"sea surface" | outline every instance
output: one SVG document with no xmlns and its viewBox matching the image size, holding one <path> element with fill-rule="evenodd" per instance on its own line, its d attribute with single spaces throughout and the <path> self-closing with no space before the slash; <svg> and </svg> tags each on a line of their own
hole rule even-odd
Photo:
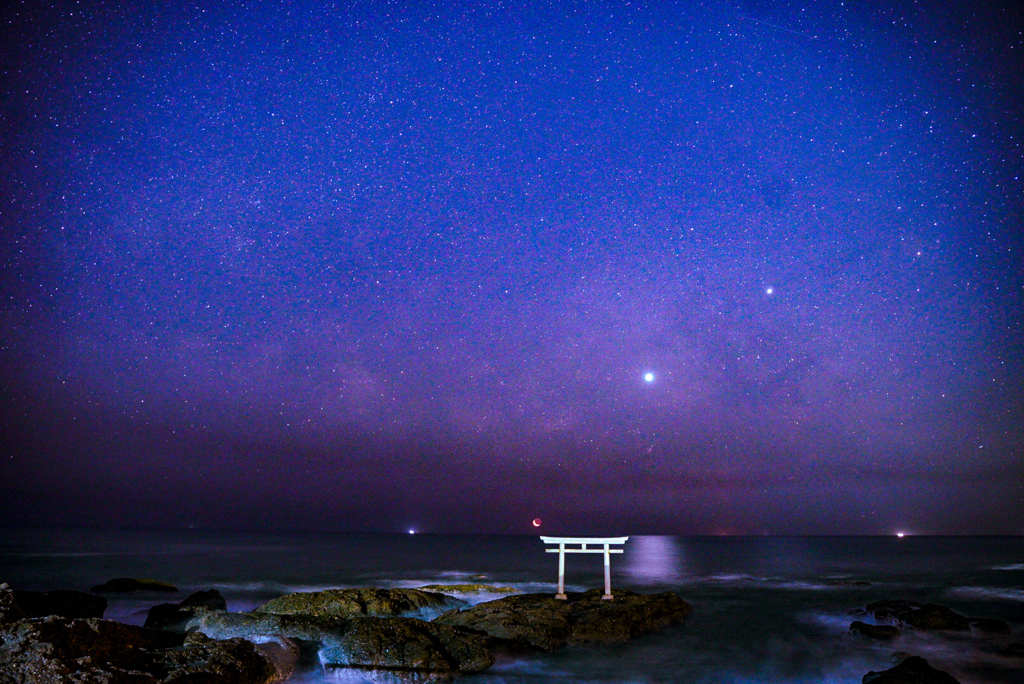
<svg viewBox="0 0 1024 684">
<path fill-rule="evenodd" d="M 462 678 L 468 684 L 559 682 L 647 682 L 860 684 L 865 672 L 891 668 L 890 655 L 898 650 L 925 657 L 934 667 L 950 672 L 963 683 L 1024 683 L 1024 660 L 999 653 L 1011 642 L 1024 642 L 1024 537 L 697 537 L 633 536 L 612 562 L 612 586 L 641 592 L 674 591 L 695 607 L 687 623 L 613 647 L 571 647 L 555 653 L 503 658 L 485 674 Z M 0 580 L 19 590 L 85 589 L 115 577 L 140 577 L 168 581 L 181 589 L 179 595 L 112 597 L 105 617 L 141 625 L 150 605 L 180 600 L 193 591 L 216 588 L 227 598 L 229 610 L 244 611 L 285 593 L 339 587 L 414 587 L 431 583 L 483 582 L 528 591 L 554 592 L 558 560 L 536 536 L 397 534 L 240 533 L 197 531 L 60 530 L 0 530 Z M 852 617 L 849 612 L 872 601 L 899 598 L 943 604 L 964 615 L 1004 619 L 1011 624 L 1011 635 L 909 633 L 890 643 L 873 642 L 847 634 Z M 578 590 L 603 586 L 601 555 L 567 555 L 567 589 Z M 331 674 L 314 670 L 297 674 L 292 682 L 331 682 Z M 500 596 L 475 594 L 459 596 L 473 603 Z"/>
</svg>

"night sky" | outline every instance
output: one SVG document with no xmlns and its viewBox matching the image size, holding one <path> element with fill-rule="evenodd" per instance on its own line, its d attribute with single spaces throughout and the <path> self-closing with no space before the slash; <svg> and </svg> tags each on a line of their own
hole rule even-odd
<svg viewBox="0 0 1024 684">
<path fill-rule="evenodd" d="M 0 518 L 8 525 L 183 526 L 356 531 L 488 532 L 541 533 L 624 534 L 1023 534 L 1024 516 L 1024 9 L 1016 2 L 442 2 L 105 2 L 4 3 L 0 41 Z"/>
</svg>

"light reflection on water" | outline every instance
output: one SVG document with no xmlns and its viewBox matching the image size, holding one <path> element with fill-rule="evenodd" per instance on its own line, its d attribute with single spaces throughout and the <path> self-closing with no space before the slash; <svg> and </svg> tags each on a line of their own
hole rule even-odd
<svg viewBox="0 0 1024 684">
<path fill-rule="evenodd" d="M 631 537 L 627 543 L 628 549 L 626 556 L 625 574 L 630 580 L 639 584 L 667 584 L 676 582 L 684 575 L 684 561 L 682 549 L 677 544 L 675 538 L 666 536 L 648 536 L 639 535 Z"/>
</svg>

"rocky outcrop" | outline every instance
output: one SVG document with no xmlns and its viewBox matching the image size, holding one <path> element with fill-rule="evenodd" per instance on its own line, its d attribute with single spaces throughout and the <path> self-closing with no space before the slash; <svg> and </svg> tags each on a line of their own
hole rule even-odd
<svg viewBox="0 0 1024 684">
<path fill-rule="evenodd" d="M 392 617 L 433 608 L 440 608 L 466 604 L 442 593 L 410 589 L 348 588 L 290 594 L 276 598 L 257 608 L 252 612 L 282 615 L 302 615 L 320 617 L 350 617 L 365 616 Z"/>
<path fill-rule="evenodd" d="M 540 649 L 549 652 L 568 644 L 599 644 L 622 642 L 644 633 L 683 621 L 691 610 L 691 606 L 671 592 L 649 595 L 642 595 L 618 589 L 613 600 L 601 600 L 602 590 L 595 589 L 584 593 L 567 593 L 568 600 L 557 600 L 550 594 L 522 594 L 480 604 L 464 610 L 452 610 L 435 619 L 434 623 L 468 628 L 488 635 L 496 646 L 515 649 Z"/>
<path fill-rule="evenodd" d="M 107 599 L 101 596 L 95 596 L 89 593 L 70 590 L 58 590 L 43 592 L 16 590 L 13 594 L 14 600 L 22 611 L 25 617 L 42 617 L 53 615 L 69 618 L 101 618 L 107 607 Z"/>
<path fill-rule="evenodd" d="M 14 593 L 10 588 L 8 584 L 4 583 L 0 585 L 0 625 L 20 620 L 26 616 L 14 598 Z"/>
<path fill-rule="evenodd" d="M 876 640 L 891 640 L 899 636 L 900 632 L 898 628 L 892 625 L 875 625 L 869 624 L 859 621 L 854 621 L 849 628 L 849 634 L 860 636 Z"/>
<path fill-rule="evenodd" d="M 389 618 L 361 617 L 349 618 L 302 615 L 278 615 L 267 613 L 208 613 L 191 619 L 185 628 L 219 639 L 242 637 L 261 645 L 281 637 L 306 645 L 314 650 L 316 659 L 327 669 L 353 669 L 363 671 L 360 675 L 376 680 L 389 679 L 405 681 L 482 671 L 494 663 L 485 637 L 470 630 L 401 617 Z"/>
<path fill-rule="evenodd" d="M 925 659 L 917 656 L 911 656 L 902 660 L 899 665 L 881 672 L 868 672 L 862 679 L 863 684 L 959 684 L 958 680 L 947 673 L 931 667 Z"/>
<path fill-rule="evenodd" d="M 320 660 L 327 669 L 355 668 L 376 679 L 382 679 L 381 675 L 398 672 L 407 673 L 414 679 L 421 679 L 426 675 L 446 677 L 458 673 L 472 673 L 484 671 L 494 663 L 494 659 L 487 647 L 487 638 L 466 629 L 427 622 L 412 618 L 367 618 L 350 619 L 347 630 L 335 641 L 320 650 Z"/>
<path fill-rule="evenodd" d="M 92 587 L 90 591 L 96 593 L 125 593 L 144 592 L 175 593 L 179 590 L 174 586 L 162 581 L 146 579 L 126 578 L 118 578 L 110 580 L 103 584 Z"/>
<path fill-rule="evenodd" d="M 172 629 L 188 621 L 198 613 L 213 611 L 223 611 L 227 609 L 227 602 L 216 589 L 205 591 L 195 592 L 182 601 L 176 604 L 167 603 L 154 606 L 149 610 L 144 626 L 148 628 L 161 629 Z"/>
<path fill-rule="evenodd" d="M 115 684 L 155 684 L 159 682 L 216 682 L 224 684 L 261 684 L 280 680 L 280 674 L 270 661 L 249 642 L 242 639 L 216 642 L 202 635 L 193 635 L 183 640 L 182 636 L 96 618 L 76 619 L 52 616 L 40 619 L 27 619 L 0 626 L 0 682 L 24 684 L 92 683 Z"/>
<path fill-rule="evenodd" d="M 878 622 L 892 621 L 899 625 L 905 625 L 922 630 L 970 631 L 970 623 L 966 617 L 956 613 L 947 607 L 934 604 L 921 604 L 911 601 L 901 600 L 878 601 L 867 605 L 867 610 L 873 613 Z"/>
</svg>

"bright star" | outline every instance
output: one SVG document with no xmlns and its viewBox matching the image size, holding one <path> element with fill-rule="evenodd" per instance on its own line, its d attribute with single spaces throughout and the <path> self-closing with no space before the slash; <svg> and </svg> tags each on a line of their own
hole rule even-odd
<svg viewBox="0 0 1024 684">
<path fill-rule="evenodd" d="M 654 378 L 654 374 L 650 372 L 646 372 L 644 376 L 644 380 L 647 382 L 653 382 Z"/>
<path fill-rule="evenodd" d="M 768 295 L 772 295 L 774 291 L 774 288 L 772 287 L 768 287 L 766 290 L 766 294 Z"/>
</svg>

